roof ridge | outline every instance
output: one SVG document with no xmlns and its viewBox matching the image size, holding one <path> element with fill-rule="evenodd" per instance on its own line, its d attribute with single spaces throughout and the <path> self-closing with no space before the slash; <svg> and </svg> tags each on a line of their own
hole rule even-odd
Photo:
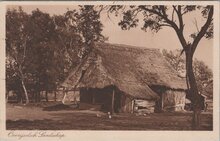
<svg viewBox="0 0 220 141">
<path fill-rule="evenodd" d="M 155 51 L 160 51 L 160 49 L 158 48 L 150 48 L 137 46 L 131 45 L 122 44 L 112 43 L 105 43 L 107 42 L 103 43 L 97 42 L 95 46 L 95 48 L 111 49 L 115 49 L 129 51 L 130 49 L 133 50 L 140 50 Z M 100 46 L 102 45 L 108 45 L 106 46 Z"/>
</svg>

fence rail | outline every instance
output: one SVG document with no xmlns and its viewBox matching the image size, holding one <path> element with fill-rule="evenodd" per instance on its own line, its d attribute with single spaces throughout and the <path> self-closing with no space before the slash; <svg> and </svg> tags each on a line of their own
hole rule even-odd
<svg viewBox="0 0 220 141">
<path fill-rule="evenodd" d="M 62 89 L 64 90 L 59 89 L 54 91 L 48 92 L 46 94 L 46 91 L 41 91 L 39 95 L 38 96 L 39 99 L 38 102 L 43 101 L 62 101 L 63 98 L 65 94 L 66 93 L 70 98 L 71 100 L 71 97 L 76 97 L 76 95 L 79 95 L 79 91 L 77 90 L 68 90 Z M 6 101 L 9 102 L 19 102 L 21 100 L 21 96 L 20 96 L 16 93 L 13 91 L 9 91 L 7 95 L 6 93 Z M 30 102 L 36 102 L 36 94 L 32 93 L 29 92 L 28 94 Z M 22 98 L 22 100 L 25 101 L 25 97 L 23 93 Z"/>
</svg>

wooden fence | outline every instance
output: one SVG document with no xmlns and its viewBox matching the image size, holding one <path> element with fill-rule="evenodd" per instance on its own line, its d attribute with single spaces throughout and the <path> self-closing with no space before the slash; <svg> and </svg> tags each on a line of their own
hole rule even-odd
<svg viewBox="0 0 220 141">
<path fill-rule="evenodd" d="M 62 101 L 64 97 L 64 96 L 66 92 L 66 99 L 68 99 L 70 101 L 78 101 L 80 100 L 79 91 L 77 90 L 65 90 L 60 89 L 53 91 L 45 93 L 47 92 L 45 91 L 41 91 L 40 94 L 40 100 L 41 102 L 46 101 Z M 7 95 L 6 96 L 6 101 L 9 102 L 18 102 L 18 95 L 13 91 L 9 91 Z M 30 102 L 35 102 L 35 95 L 31 93 L 28 93 Z M 25 101 L 25 97 L 23 96 L 22 97 Z"/>
</svg>

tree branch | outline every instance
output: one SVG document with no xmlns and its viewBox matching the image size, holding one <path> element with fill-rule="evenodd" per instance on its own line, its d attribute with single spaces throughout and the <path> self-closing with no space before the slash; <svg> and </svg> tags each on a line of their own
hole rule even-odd
<svg viewBox="0 0 220 141">
<path fill-rule="evenodd" d="M 183 25 L 183 20 L 181 12 L 181 6 L 178 6 L 178 9 L 175 5 L 171 6 L 173 7 L 173 11 L 175 11 L 177 15 L 179 22 L 179 28 L 178 28 L 175 30 L 182 46 L 185 51 L 187 48 L 187 43 L 183 34 L 184 24 Z"/>
<path fill-rule="evenodd" d="M 167 24 L 159 24 L 159 27 L 165 26 L 172 27 L 171 25 Z"/>
<path fill-rule="evenodd" d="M 183 30 L 184 24 L 183 26 L 183 21 L 181 13 L 181 7 L 180 5 L 177 10 L 176 6 L 173 6 L 175 12 L 176 11 L 177 14 L 180 22 L 178 23 L 180 23 L 180 27 L 178 27 L 174 21 L 172 21 L 167 17 L 165 9 L 162 7 L 160 8 L 162 12 L 162 13 L 159 12 L 155 10 L 148 8 L 144 6 L 139 6 L 140 9 L 141 7 L 141 9 L 151 13 L 159 16 L 163 19 L 165 20 L 163 21 L 171 26 L 169 27 L 172 27 L 175 31 L 176 32 L 182 46 L 185 51 L 187 48 L 187 43 L 183 34 Z"/>
<path fill-rule="evenodd" d="M 199 30 L 196 18 L 194 18 L 195 23 L 194 21 L 194 23 L 196 27 L 198 33 L 199 31 Z"/>
<path fill-rule="evenodd" d="M 23 44 L 24 50 L 23 49 L 23 54 L 21 62 L 21 65 L 23 65 L 25 61 L 26 56 L 26 52 L 27 44 L 26 46 L 27 42 L 27 38 L 26 36 Z"/>
<path fill-rule="evenodd" d="M 173 7 L 172 16 L 172 21 L 174 21 L 174 11 L 175 11 Z"/>
<path fill-rule="evenodd" d="M 141 7 L 141 9 L 154 14 L 159 16 L 163 19 L 164 19 L 166 23 L 170 24 L 172 28 L 173 26 L 174 30 L 178 30 L 178 27 L 175 22 L 174 22 L 169 19 L 168 18 L 166 14 L 164 9 L 163 8 L 161 9 L 163 13 L 162 15 L 160 12 L 159 12 L 155 10 L 147 8 L 144 6 L 139 6 L 140 9 Z"/>
<path fill-rule="evenodd" d="M 176 11 L 177 14 L 178 10 L 177 10 L 175 5 L 171 6 L 173 7 L 174 11 Z"/>
<path fill-rule="evenodd" d="M 179 23 L 179 28 L 182 32 L 184 28 L 184 27 L 182 15 L 181 9 L 181 5 L 180 7 L 179 5 L 177 10 L 176 6 L 173 6 L 174 9 L 178 17 Z"/>
<path fill-rule="evenodd" d="M 204 36 L 210 25 L 213 19 L 213 6 L 211 6 L 209 12 L 208 17 L 205 24 L 203 25 L 200 31 L 194 40 L 192 44 L 192 53 L 193 55 L 197 47 L 199 42 L 203 36 Z"/>
<path fill-rule="evenodd" d="M 135 18 L 141 11 L 141 9 L 137 8 L 138 9 L 134 9 L 133 12 L 133 17 Z"/>
<path fill-rule="evenodd" d="M 99 17 L 101 13 L 101 12 L 107 9 L 109 6 L 100 5 L 96 7 L 95 6 L 95 10 L 96 8 L 99 10 L 97 10 Z M 100 9 L 98 9 L 99 7 Z"/>
</svg>

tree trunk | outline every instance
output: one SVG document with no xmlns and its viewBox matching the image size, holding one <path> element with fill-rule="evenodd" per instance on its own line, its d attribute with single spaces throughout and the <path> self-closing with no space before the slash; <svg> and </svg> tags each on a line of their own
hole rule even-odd
<svg viewBox="0 0 220 141">
<path fill-rule="evenodd" d="M 187 71 L 186 69 L 188 79 L 189 87 L 190 87 L 189 92 L 191 96 L 191 101 L 193 105 L 193 110 L 192 125 L 192 129 L 195 130 L 199 129 L 200 127 L 200 122 L 201 106 L 201 98 L 198 92 L 198 90 L 195 77 L 193 70 L 193 66 L 192 65 L 193 61 L 193 57 L 191 56 L 193 56 L 190 52 L 186 52 L 186 67 Z"/>
<path fill-rule="evenodd" d="M 21 81 L 24 92 L 26 100 L 26 104 L 30 103 L 29 102 L 28 94 L 26 88 L 25 84 L 24 83 L 23 78 Z"/>
</svg>

